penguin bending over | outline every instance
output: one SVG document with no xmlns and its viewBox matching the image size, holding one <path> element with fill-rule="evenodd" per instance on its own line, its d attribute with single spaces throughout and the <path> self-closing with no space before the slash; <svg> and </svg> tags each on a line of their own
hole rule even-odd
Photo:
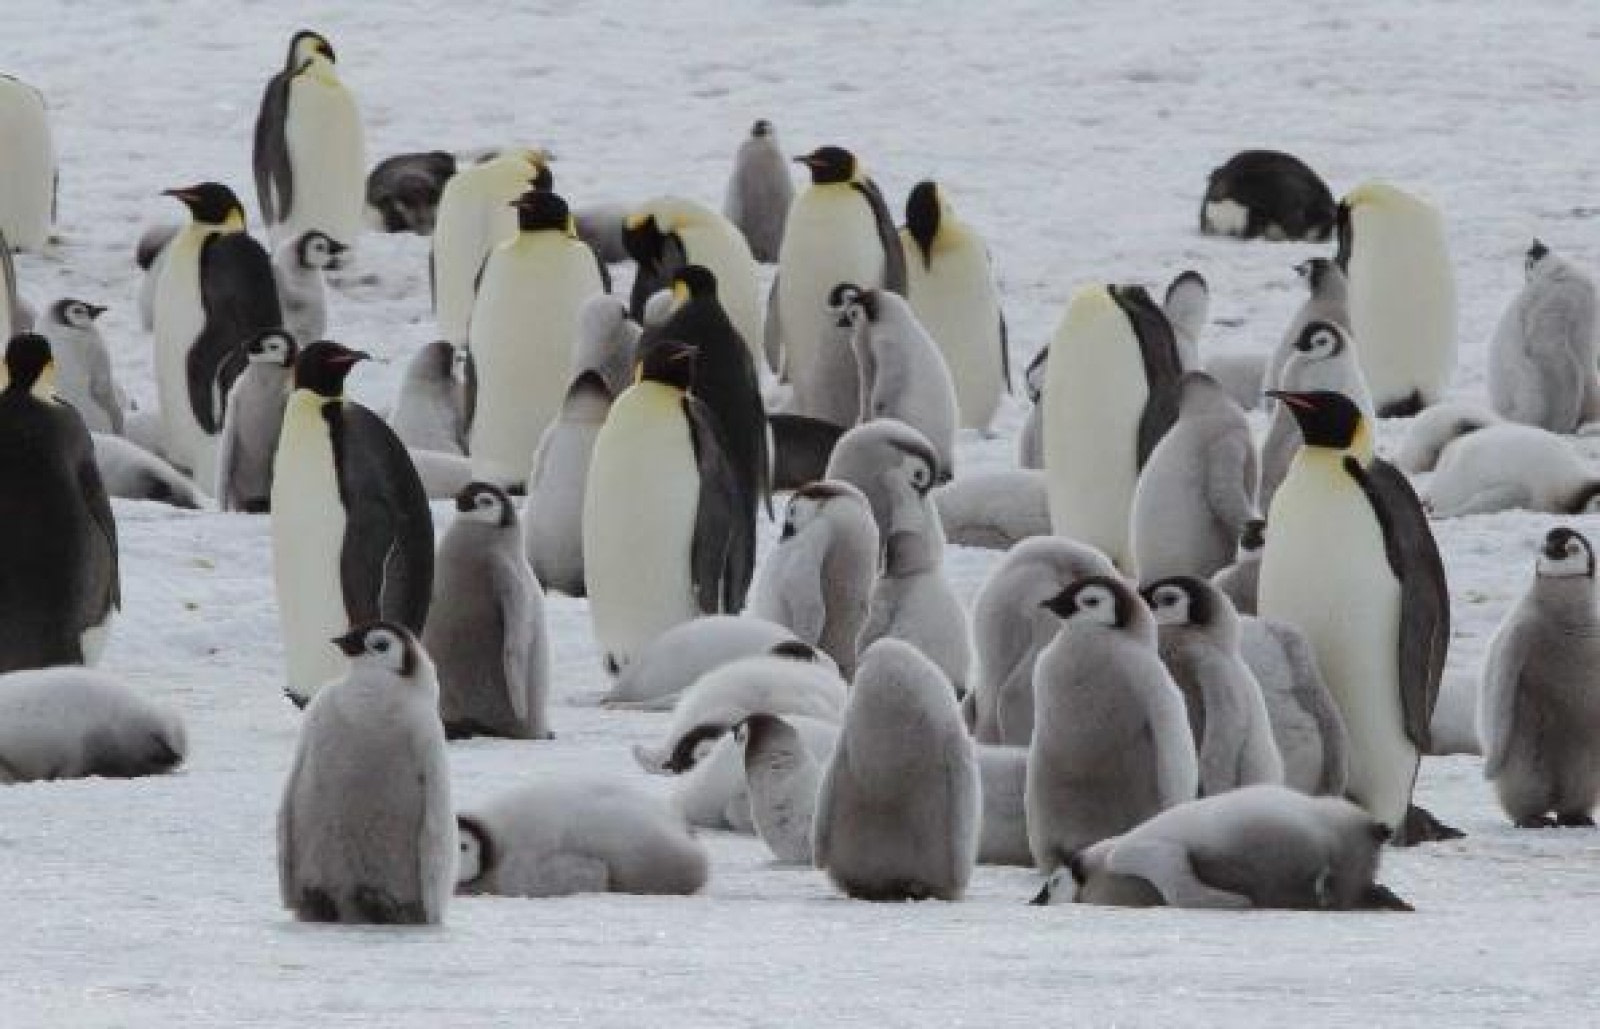
<svg viewBox="0 0 1600 1029">
<path fill-rule="evenodd" d="M 739 147 L 725 193 L 723 213 L 742 232 L 755 259 L 763 263 L 773 263 L 778 260 L 794 189 L 787 162 L 770 120 L 760 119 L 753 123 L 749 136 Z M 777 367 L 776 355 L 768 354 L 773 366 Z"/>
<path fill-rule="evenodd" d="M 600 376 L 610 396 L 617 396 L 631 384 L 642 331 L 641 325 L 629 317 L 627 305 L 620 299 L 609 294 L 596 294 L 586 302 L 580 312 L 578 341 L 572 355 L 571 372 L 574 378 L 589 370 Z"/>
<path fill-rule="evenodd" d="M 1200 230 L 1203 234 L 1275 241 L 1325 242 L 1333 235 L 1336 213 L 1332 193 L 1320 177 L 1304 162 L 1290 154 L 1269 150 L 1240 151 L 1210 174 L 1200 214 Z"/>
<path fill-rule="evenodd" d="M 1327 390 L 1347 395 L 1369 418 L 1374 414 L 1372 402 L 1348 332 L 1335 322 L 1312 320 L 1303 327 L 1279 373 L 1278 380 L 1265 388 L 1304 392 Z M 1262 446 L 1261 479 L 1259 494 L 1261 508 L 1267 509 L 1301 445 L 1300 431 L 1292 414 L 1282 404 L 1273 404 L 1266 438 Z"/>
<path fill-rule="evenodd" d="M 1434 471 L 1446 447 L 1461 437 L 1501 421 L 1497 415 L 1478 404 L 1458 401 L 1448 401 L 1432 406 L 1411 420 L 1396 454 L 1395 465 L 1411 476 Z"/>
<path fill-rule="evenodd" d="M 269 330 L 251 340 L 246 349 L 249 363 L 228 396 L 217 461 L 218 477 L 214 492 L 222 510 L 264 514 L 270 510 L 274 458 L 281 433 L 298 348 L 293 337 L 282 330 Z"/>
<path fill-rule="evenodd" d="M 544 431 L 534 458 L 523 516 L 525 550 L 529 563 L 543 588 L 573 597 L 586 596 L 583 555 L 583 509 L 595 444 L 611 409 L 612 397 L 598 372 L 584 371 L 572 382 L 557 418 Z"/>
<path fill-rule="evenodd" d="M 110 355 L 96 322 L 107 308 L 65 296 L 49 306 L 38 330 L 49 339 L 55 367 L 56 394 L 79 412 L 91 432 L 122 434 L 126 400 L 113 377 Z"/>
<path fill-rule="evenodd" d="M 852 484 L 866 497 L 878 528 L 880 545 L 886 545 L 889 534 L 895 529 L 894 519 L 896 503 L 926 496 L 933 487 L 949 480 L 941 472 L 938 456 L 926 437 L 913 428 L 893 419 L 878 419 L 852 428 L 841 437 L 829 459 L 825 478 Z M 916 506 L 907 504 L 907 512 L 914 512 Z"/>
<path fill-rule="evenodd" d="M 1600 417 L 1600 379 L 1596 372 L 1596 286 L 1591 276 L 1535 239 L 1526 256 L 1526 284 L 1501 317 L 1490 344 L 1488 384 L 1492 407 L 1505 419 L 1564 434 L 1575 432 L 1582 424 Z"/>
</svg>

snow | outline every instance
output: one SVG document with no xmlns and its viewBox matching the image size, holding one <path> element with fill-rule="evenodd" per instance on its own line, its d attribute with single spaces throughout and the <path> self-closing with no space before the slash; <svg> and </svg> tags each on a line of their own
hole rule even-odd
<svg viewBox="0 0 1600 1029">
<path fill-rule="evenodd" d="M 1071 291 L 1084 281 L 1165 281 L 1194 265 L 1214 287 L 1209 352 L 1259 350 L 1272 344 L 1301 297 L 1291 265 L 1325 248 L 1209 241 L 1194 232 L 1206 173 L 1239 148 L 1268 145 L 1298 153 L 1341 193 L 1366 177 L 1384 177 L 1431 198 L 1446 213 L 1460 287 L 1463 358 L 1454 393 L 1482 398 L 1485 345 L 1533 234 L 1584 266 L 1600 268 L 1600 145 L 1592 131 L 1597 26 L 1586 3 L 1386 2 L 1273 6 L 1225 0 L 1183 13 L 1164 2 L 817 3 L 394 3 L 142 4 L 16 0 L 5 9 L 8 69 L 46 91 L 62 161 L 60 245 L 19 262 L 24 291 L 41 303 L 67 291 L 113 308 L 101 321 L 130 394 L 153 403 L 149 340 L 138 330 L 133 245 L 144 222 L 180 215 L 161 189 L 219 177 L 249 199 L 249 144 L 258 93 L 302 23 L 327 32 L 364 110 L 370 161 L 401 150 L 532 143 L 554 148 L 559 188 L 577 204 L 681 192 L 716 204 L 736 146 L 755 117 L 770 117 L 791 153 L 838 141 L 864 155 L 895 209 L 917 178 L 936 176 L 995 251 L 1018 370 L 1050 334 Z M 1385 880 L 1419 909 L 1415 915 L 1212 914 L 1025 907 L 1038 882 L 1029 870 L 982 868 L 965 903 L 878 906 L 842 900 L 817 872 L 773 869 L 759 841 L 706 833 L 715 863 L 707 892 L 692 898 L 461 899 L 437 931 L 297 926 L 277 905 L 272 821 L 299 720 L 283 696 L 266 520 L 118 502 L 126 605 L 104 665 L 183 711 L 194 754 L 181 774 L 136 782 L 67 782 L 0 789 L 0 881 L 9 930 L 0 940 L 0 1021 L 9 1026 L 291 1025 L 880 1026 L 1069 1024 L 1202 1025 L 1509 1023 L 1581 1015 L 1593 1006 L 1600 840 L 1594 833 L 1511 831 L 1470 755 L 1426 761 L 1419 798 L 1469 838 L 1386 855 Z M 553 743 L 469 742 L 450 748 L 458 805 L 531 779 L 585 769 L 635 774 L 628 747 L 657 738 L 666 717 L 597 709 L 604 685 L 583 603 L 554 598 L 548 606 L 557 680 Z M 353 391 L 379 408 L 391 402 L 405 358 L 430 336 L 424 240 L 370 235 L 333 299 L 332 332 L 390 361 L 357 371 Z M 1457 607 L 1450 685 L 1470 686 L 1496 622 L 1521 591 L 1549 516 L 1509 513 L 1438 524 Z M 1006 467 L 1023 412 L 1012 404 L 995 439 L 963 438 L 963 470 Z M 968 601 L 995 555 L 956 550 L 950 568 Z"/>
</svg>

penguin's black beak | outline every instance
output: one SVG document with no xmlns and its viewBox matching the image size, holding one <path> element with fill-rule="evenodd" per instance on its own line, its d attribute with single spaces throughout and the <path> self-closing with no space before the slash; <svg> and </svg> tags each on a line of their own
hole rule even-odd
<svg viewBox="0 0 1600 1029">
<path fill-rule="evenodd" d="M 341 636 L 333 638 L 331 642 L 347 657 L 354 658 L 364 653 L 365 649 L 364 633 L 358 629 L 352 629 L 351 631 Z"/>
<path fill-rule="evenodd" d="M 329 354 L 327 358 L 328 363 L 336 367 L 347 368 L 359 362 L 372 359 L 371 355 L 367 352 L 340 347 L 337 351 Z"/>
<path fill-rule="evenodd" d="M 84 307 L 88 314 L 91 321 L 96 319 L 108 309 L 106 306 L 89 304 L 85 304 Z"/>
<path fill-rule="evenodd" d="M 198 195 L 194 187 L 184 187 L 165 190 L 162 195 L 177 199 L 191 209 L 198 199 Z"/>
<path fill-rule="evenodd" d="M 798 163 L 806 166 L 810 168 L 816 167 L 818 163 L 818 159 L 813 155 L 800 155 L 792 159 L 794 163 Z"/>
</svg>

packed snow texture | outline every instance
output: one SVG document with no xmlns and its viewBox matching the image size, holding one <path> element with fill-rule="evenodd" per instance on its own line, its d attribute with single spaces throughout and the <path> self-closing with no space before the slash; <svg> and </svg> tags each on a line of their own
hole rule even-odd
<svg viewBox="0 0 1600 1029">
<path fill-rule="evenodd" d="M 1166 2 L 800 3 L 257 3 L 12 0 L 4 9 L 4 67 L 46 92 L 61 160 L 59 244 L 19 260 L 23 291 L 38 303 L 66 293 L 113 307 L 101 322 L 128 392 L 147 409 L 154 398 L 149 339 L 138 328 L 133 246 L 144 223 L 182 216 L 160 190 L 216 177 L 249 201 L 250 138 L 260 91 L 299 26 L 326 32 L 364 115 L 370 160 L 405 150 L 532 144 L 553 148 L 558 188 L 577 205 L 675 192 L 718 204 L 733 153 L 754 118 L 770 117 L 790 153 L 839 142 L 861 154 L 897 212 L 915 180 L 934 176 L 994 250 L 1017 370 L 1052 333 L 1067 296 L 1085 281 L 1164 283 L 1186 266 L 1206 274 L 1214 296 L 1207 352 L 1267 351 L 1301 299 L 1292 265 L 1329 248 L 1210 240 L 1197 235 L 1198 204 L 1209 170 L 1245 146 L 1288 149 L 1319 169 L 1338 195 L 1366 178 L 1386 178 L 1439 204 L 1448 223 L 1461 296 L 1462 361 L 1452 394 L 1482 399 L 1485 345 L 1534 235 L 1585 267 L 1600 268 L 1600 140 L 1591 129 L 1600 81 L 1594 13 L 1587 3 L 1379 2 L 1263 6 L 1235 0 L 1180 9 Z M 981 868 L 965 902 L 883 906 L 843 900 L 817 871 L 774 870 L 760 841 L 710 832 L 710 886 L 691 898 L 457 899 L 440 930 L 300 926 L 278 905 L 272 822 L 300 719 L 285 699 L 266 519 L 119 502 L 125 608 L 103 665 L 183 712 L 192 756 L 178 775 L 128 782 L 92 780 L 0 788 L 0 870 L 7 927 L 0 944 L 0 1021 L 8 1026 L 333 1025 L 840 1026 L 1503 1024 L 1589 1014 L 1595 999 L 1600 837 L 1585 831 L 1512 831 L 1496 807 L 1475 756 L 1428 759 L 1418 797 L 1467 839 L 1387 854 L 1383 879 L 1418 909 L 1416 915 L 1233 914 L 1025 906 L 1039 884 L 1030 870 Z M 453 743 L 450 754 L 458 807 L 522 782 L 583 771 L 637 774 L 628 747 L 656 739 L 667 716 L 598 709 L 605 686 L 583 603 L 552 597 L 555 741 Z M 406 358 L 431 337 L 425 239 L 369 235 L 332 293 L 331 334 L 388 361 L 356 370 L 352 392 L 381 409 L 391 401 Z M 1457 609 L 1449 688 L 1460 702 L 1499 619 L 1523 588 L 1550 517 L 1510 513 L 1437 524 Z M 961 438 L 963 473 L 1008 467 L 1023 411 L 1009 402 L 994 438 Z M 953 549 L 949 569 L 967 602 L 997 555 Z"/>
</svg>

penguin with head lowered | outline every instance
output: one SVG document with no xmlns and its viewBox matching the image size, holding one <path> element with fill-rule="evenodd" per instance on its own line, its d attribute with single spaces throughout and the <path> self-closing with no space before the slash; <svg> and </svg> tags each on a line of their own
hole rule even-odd
<svg viewBox="0 0 1600 1029">
<path fill-rule="evenodd" d="M 1260 574 L 1258 609 L 1261 616 L 1289 622 L 1304 632 L 1347 726 L 1349 741 L 1348 794 L 1393 831 L 1402 845 L 1459 835 L 1410 802 L 1421 754 L 1428 750 L 1430 725 L 1450 639 L 1450 604 L 1443 563 L 1420 502 L 1403 474 L 1374 454 L 1371 422 L 1348 396 L 1330 391 L 1276 394 L 1298 422 L 1304 442 L 1273 502 Z"/>
<path fill-rule="evenodd" d="M 165 457 L 203 483 L 215 482 L 215 454 L 228 392 L 247 362 L 244 346 L 263 330 L 281 327 L 282 316 L 271 259 L 262 245 L 246 233 L 244 210 L 232 190 L 223 184 L 209 182 L 166 192 L 188 206 L 192 219 L 168 245 L 157 284 L 153 312 L 156 380 L 165 438 Z"/>
<path fill-rule="evenodd" d="M 0 397 L 0 525 L 0 652 L 0 672 L 67 664 L 93 663 L 98 659 L 113 611 L 120 606 L 117 531 L 110 503 L 98 472 L 90 436 L 78 412 L 53 397 L 50 346 L 43 336 L 22 333 L 10 339 L 4 356 L 7 381 Z"/>
<path fill-rule="evenodd" d="M 663 631 L 702 614 L 736 613 L 742 609 L 752 570 L 746 557 L 752 551 L 744 534 L 754 529 L 748 505 L 723 446 L 713 414 L 691 393 L 696 355 L 692 348 L 677 340 L 662 339 L 643 351 L 638 381 L 615 400 L 594 445 L 587 482 L 583 520 L 583 561 L 590 608 L 606 668 L 614 675 L 638 656 L 640 650 Z"/>
<path fill-rule="evenodd" d="M 353 365 L 369 356 L 329 341 L 320 341 L 300 351 L 273 466 L 271 509 L 274 573 L 287 662 L 287 694 L 301 706 L 324 685 L 347 671 L 346 659 L 327 641 L 352 626 L 381 619 L 399 623 L 416 634 L 423 630 L 432 593 L 434 542 L 428 498 L 406 449 L 383 420 L 362 405 L 344 398 L 344 382 Z"/>
</svg>

